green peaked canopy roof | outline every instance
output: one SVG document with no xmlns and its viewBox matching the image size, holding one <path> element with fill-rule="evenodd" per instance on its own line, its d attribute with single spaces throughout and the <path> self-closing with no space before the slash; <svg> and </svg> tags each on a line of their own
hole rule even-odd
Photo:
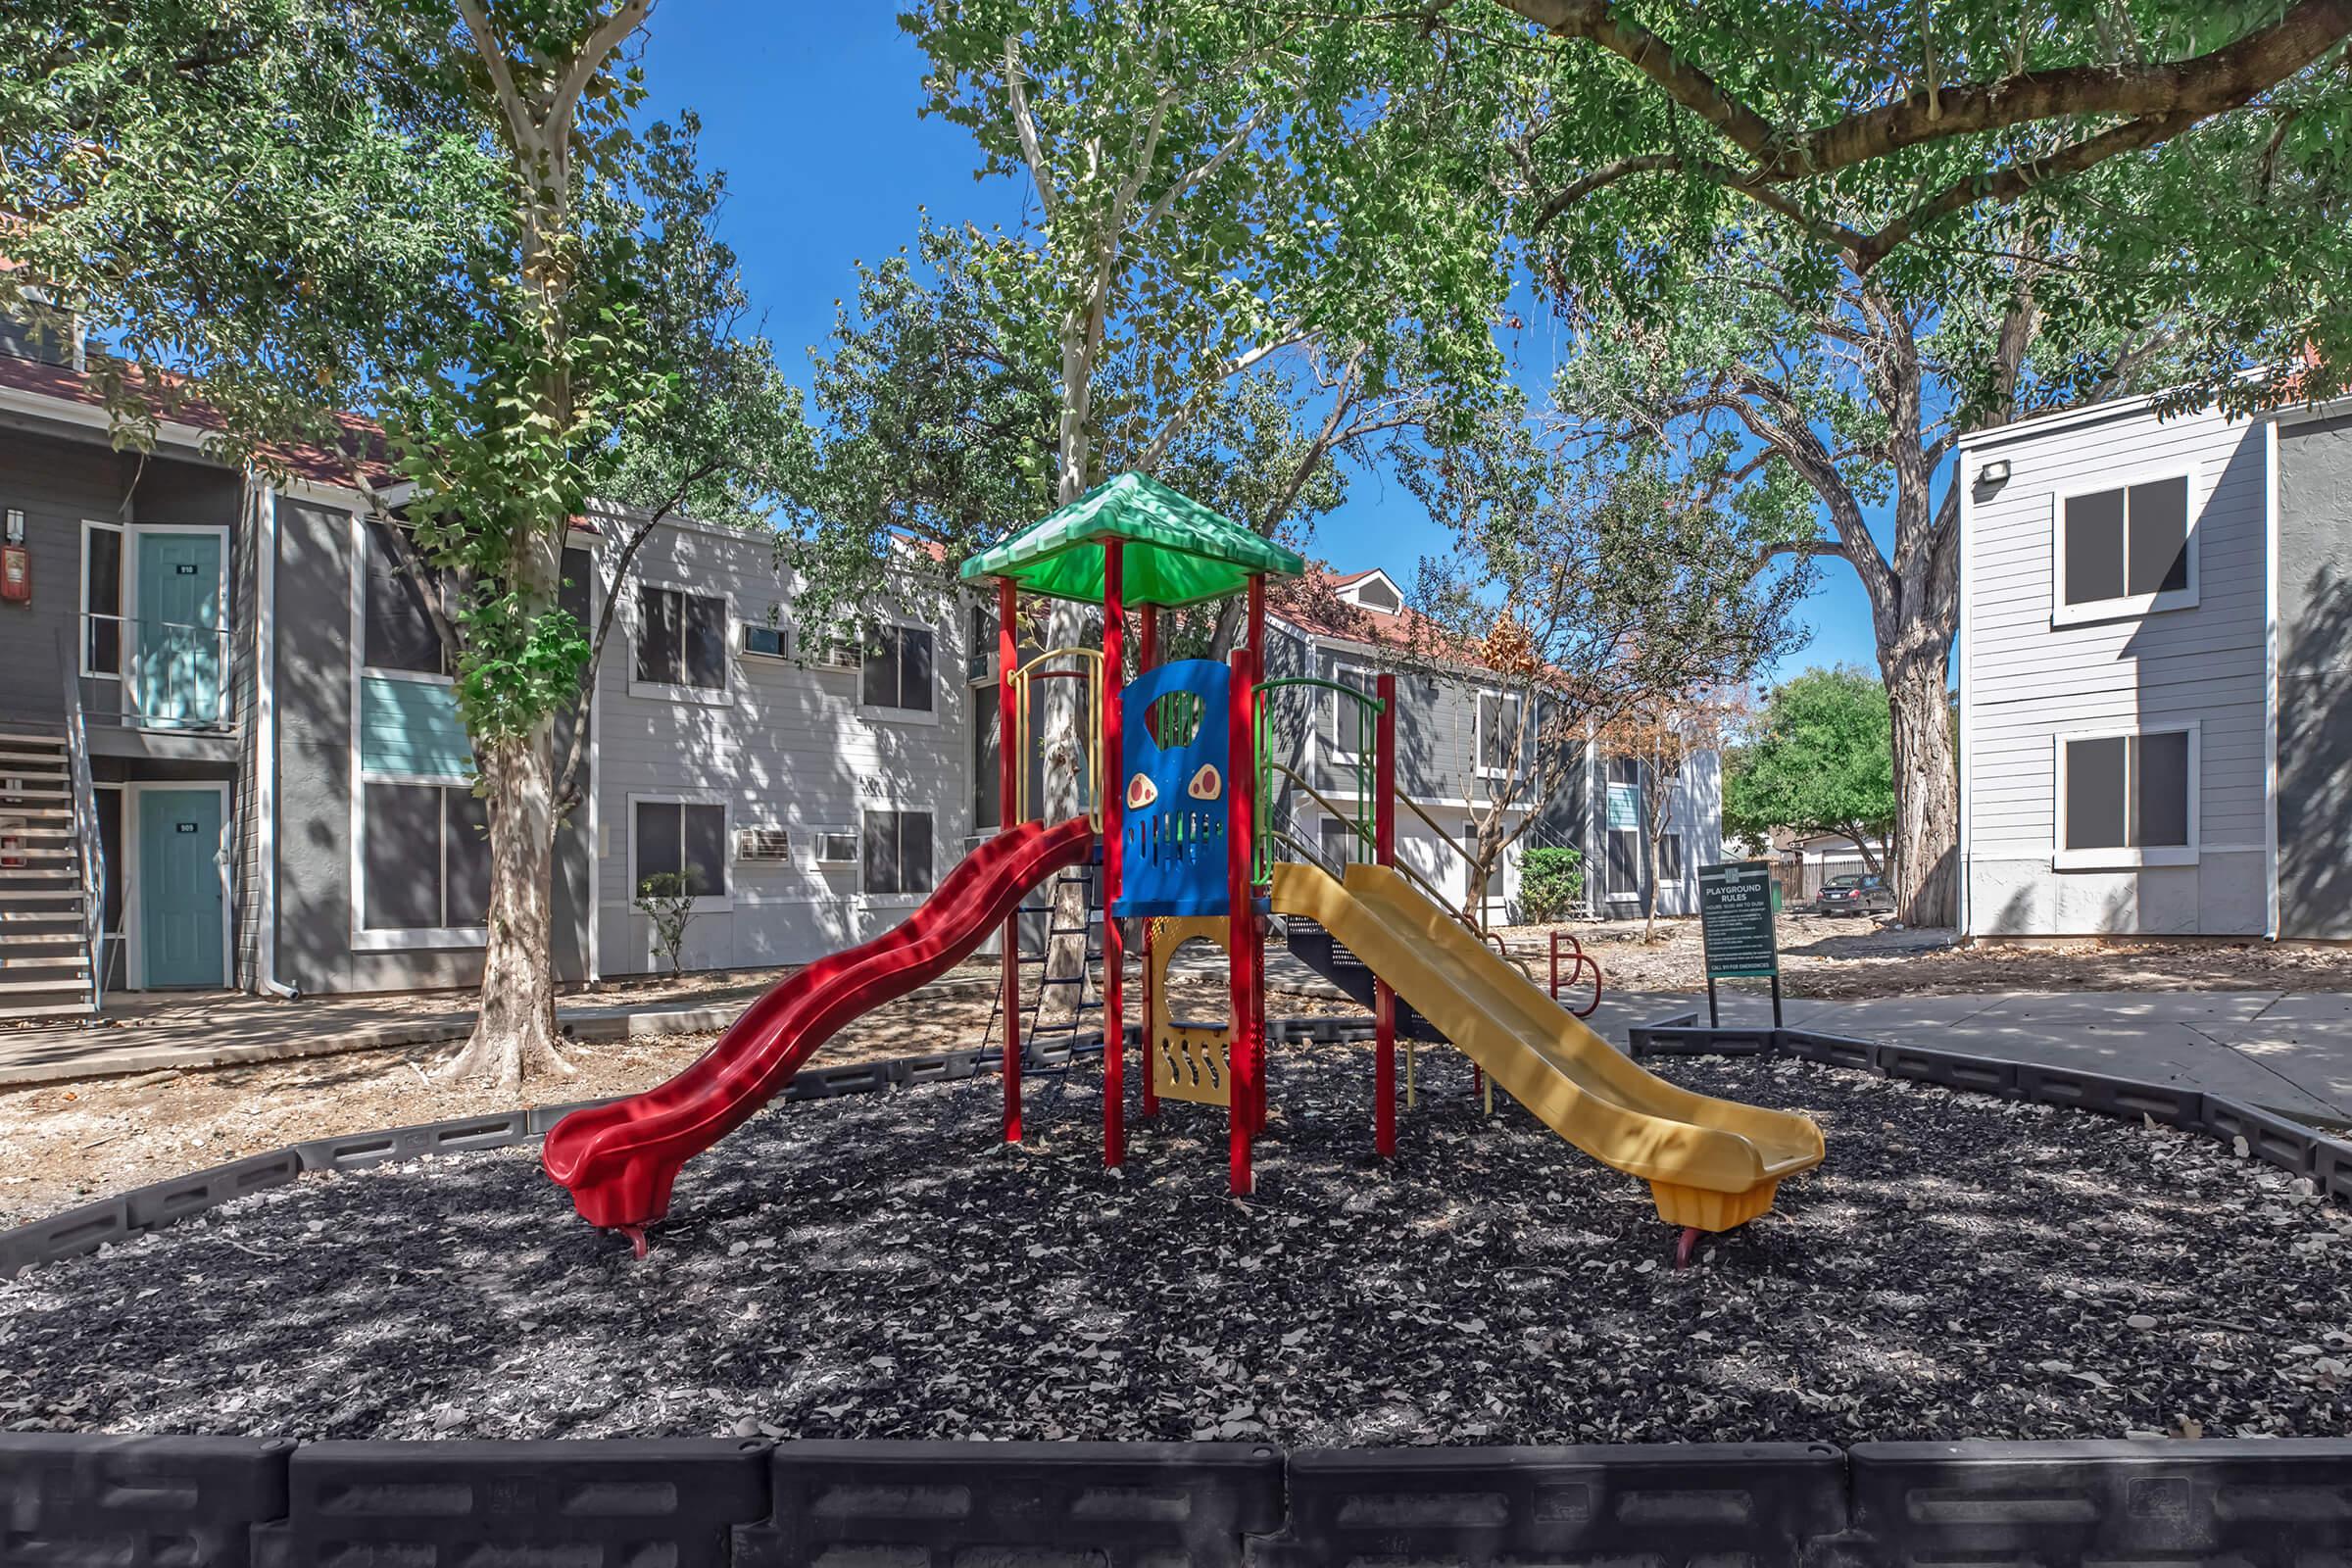
<svg viewBox="0 0 2352 1568">
<path fill-rule="evenodd" d="M 1001 576 L 1033 593 L 1100 605 L 1103 597 L 1103 556 L 1099 543 L 1110 539 L 1122 540 L 1122 603 L 1127 606 L 1183 607 L 1242 592 L 1251 574 L 1300 575 L 1303 559 L 1173 489 L 1140 473 L 1125 472 L 1105 482 L 1020 532 L 964 561 L 959 575 L 965 581 Z"/>
</svg>

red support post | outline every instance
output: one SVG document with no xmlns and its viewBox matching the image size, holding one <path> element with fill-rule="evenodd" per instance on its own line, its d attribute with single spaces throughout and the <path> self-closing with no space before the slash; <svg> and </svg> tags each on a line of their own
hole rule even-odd
<svg viewBox="0 0 2352 1568">
<path fill-rule="evenodd" d="M 1262 1131 L 1266 1121 L 1268 1073 L 1266 1067 L 1264 923 L 1256 916 L 1253 886 L 1249 924 L 1249 943 L 1250 954 L 1248 1028 L 1254 1091 L 1251 1110 L 1252 1132 Z M 1252 824 L 1254 840 L 1254 808 L 1259 774 L 1254 745 L 1258 722 L 1256 685 L 1264 676 L 1265 639 L 1265 580 L 1262 573 L 1251 573 L 1247 582 L 1247 629 L 1250 658 L 1250 684 L 1244 693 L 1252 747 L 1248 774 L 1253 810 Z M 1250 863 L 1255 866 L 1254 842 Z"/>
<path fill-rule="evenodd" d="M 1121 892 L 1125 776 L 1122 756 L 1122 729 L 1124 670 L 1124 619 L 1121 542 L 1115 538 L 1104 540 L 1102 713 L 1100 725 L 1103 899 L 1102 995 L 1104 1164 L 1112 1168 L 1123 1164 L 1125 1151 L 1124 1083 L 1123 946 L 1119 923 L 1112 911 Z"/>
<path fill-rule="evenodd" d="M 1147 1119 L 1156 1118 L 1158 1107 L 1155 1078 L 1158 1046 L 1151 1034 L 1154 1012 L 1153 947 L 1152 922 L 1148 918 L 1141 921 L 1142 992 L 1141 1027 L 1142 1053 L 1141 1115 Z M 1159 610 L 1147 604 L 1140 612 L 1139 671 L 1150 671 L 1159 664 Z"/>
<path fill-rule="evenodd" d="M 1377 862 L 1385 866 L 1395 864 L 1396 685 L 1394 673 L 1384 672 L 1376 676 L 1376 697 L 1381 706 L 1376 720 L 1374 828 Z M 1376 1055 L 1375 1074 L 1375 1150 L 1383 1158 L 1395 1155 L 1396 1145 L 1396 1008 L 1394 992 L 1386 982 L 1375 978 Z"/>
<path fill-rule="evenodd" d="M 1254 664 L 1246 646 L 1232 654 L 1229 715 L 1228 843 L 1229 966 L 1233 1024 L 1229 1054 L 1229 1182 L 1232 1195 L 1243 1198 L 1252 1191 L 1251 1150 L 1256 1093 L 1250 1035 L 1251 959 L 1255 950 L 1254 860 L 1256 766 L 1253 718 Z"/>
<path fill-rule="evenodd" d="M 1015 828 L 1020 775 L 1026 760 L 1019 756 L 1017 700 L 1013 677 L 1017 666 L 1016 593 L 1011 579 L 999 579 L 999 741 L 1000 833 Z M 1006 918 L 1003 934 L 1004 1062 L 1004 1136 L 1006 1143 L 1019 1143 L 1022 1138 L 1019 940 L 1020 917 L 1017 911 Z"/>
</svg>

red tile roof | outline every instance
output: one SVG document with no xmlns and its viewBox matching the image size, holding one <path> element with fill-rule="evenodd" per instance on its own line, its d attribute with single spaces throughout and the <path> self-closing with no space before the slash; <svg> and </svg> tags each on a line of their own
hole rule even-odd
<svg viewBox="0 0 2352 1568">
<path fill-rule="evenodd" d="M 1300 578 L 1280 580 L 1269 584 L 1268 611 L 1314 636 L 1343 639 L 1424 658 L 1488 668 L 1478 649 L 1455 640 L 1437 623 L 1406 605 L 1392 612 L 1356 604 L 1340 597 L 1340 591 L 1372 576 L 1372 568 L 1338 575 L 1314 562 Z"/>
<path fill-rule="evenodd" d="M 367 453 L 363 466 L 371 484 L 396 483 L 401 475 L 383 460 L 384 436 L 380 427 L 354 415 L 338 415 L 335 419 L 344 433 L 345 452 L 310 445 L 275 445 L 265 449 L 265 456 L 296 478 L 350 488 L 353 472 L 347 453 Z M 0 386 L 88 408 L 104 406 L 94 377 L 72 368 L 0 354 Z M 170 421 L 211 434 L 225 429 L 225 419 L 199 400 L 182 400 L 164 416 Z"/>
</svg>

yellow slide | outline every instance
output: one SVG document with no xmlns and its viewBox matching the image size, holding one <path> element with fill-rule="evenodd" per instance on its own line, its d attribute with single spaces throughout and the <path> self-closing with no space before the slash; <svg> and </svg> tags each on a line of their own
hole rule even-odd
<svg viewBox="0 0 2352 1568">
<path fill-rule="evenodd" d="M 1662 1220 L 1703 1231 L 1726 1231 L 1769 1211 L 1781 1179 L 1818 1166 L 1826 1154 L 1822 1133 L 1808 1117 L 1697 1095 L 1668 1083 L 1638 1067 L 1388 866 L 1350 864 L 1343 886 L 1313 864 L 1284 863 L 1273 868 L 1273 910 L 1312 919 L 1328 930 L 1506 1091 L 1569 1143 L 1614 1169 L 1648 1181 Z"/>
</svg>

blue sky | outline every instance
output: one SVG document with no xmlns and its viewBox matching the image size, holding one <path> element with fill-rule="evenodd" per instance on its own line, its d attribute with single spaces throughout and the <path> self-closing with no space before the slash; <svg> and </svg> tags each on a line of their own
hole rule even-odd
<svg viewBox="0 0 2352 1568">
<path fill-rule="evenodd" d="M 673 3 L 655 10 L 645 59 L 654 114 L 666 117 L 690 106 L 704 117 L 704 158 L 729 175 L 730 194 L 721 228 L 740 256 L 749 290 L 787 368 L 806 376 L 807 349 L 828 337 L 837 302 L 856 287 L 855 260 L 885 255 L 911 241 L 919 207 L 946 220 L 1012 224 L 1022 194 L 1010 181 L 974 182 L 972 146 L 962 130 L 918 117 L 922 56 L 896 25 L 894 4 L 867 2 L 845 6 L 726 7 Z M 1323 519 L 1309 548 L 1345 570 L 1383 565 L 1409 588 L 1417 558 L 1443 549 L 1446 540 L 1403 490 L 1376 473 L 1358 471 L 1343 508 Z M 1848 567 L 1831 562 L 1803 614 L 1813 640 L 1782 666 L 1785 674 L 1812 663 L 1852 662 L 1876 669 L 1866 602 Z M 1531 319 L 1522 353 L 1545 354 L 1545 322 Z"/>
</svg>

